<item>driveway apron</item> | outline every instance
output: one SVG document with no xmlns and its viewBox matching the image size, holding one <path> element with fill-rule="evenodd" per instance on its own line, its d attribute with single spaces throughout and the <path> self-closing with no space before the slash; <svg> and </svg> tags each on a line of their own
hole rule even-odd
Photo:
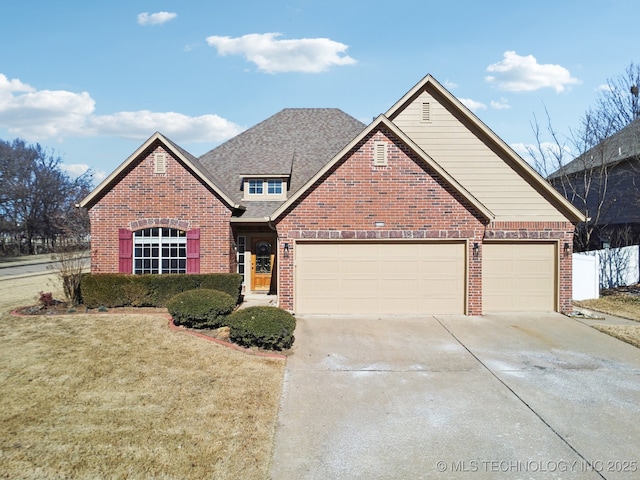
<svg viewBox="0 0 640 480">
<path fill-rule="evenodd" d="M 299 317 L 293 354 L 288 359 L 271 470 L 272 479 L 283 479 L 571 478 L 588 479 L 640 477 L 640 350 L 559 314 L 502 315 L 478 317 L 444 316 L 379 318 L 363 317 Z"/>
</svg>

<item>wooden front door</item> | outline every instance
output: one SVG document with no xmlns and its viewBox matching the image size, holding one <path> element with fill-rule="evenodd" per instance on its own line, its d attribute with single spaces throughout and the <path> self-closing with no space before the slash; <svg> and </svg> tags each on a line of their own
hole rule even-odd
<svg viewBox="0 0 640 480">
<path fill-rule="evenodd" d="M 251 266 L 252 270 L 251 275 L 251 289 L 254 291 L 270 291 L 272 274 L 274 263 L 274 255 L 273 240 L 261 238 L 257 238 L 253 240 L 252 247 Z"/>
</svg>

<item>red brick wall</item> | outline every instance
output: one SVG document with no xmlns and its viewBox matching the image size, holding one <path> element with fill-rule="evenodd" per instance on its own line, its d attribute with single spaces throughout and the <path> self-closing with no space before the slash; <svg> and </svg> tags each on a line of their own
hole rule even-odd
<svg viewBox="0 0 640 480">
<path fill-rule="evenodd" d="M 441 182 L 435 180 L 431 171 L 399 142 L 393 142 L 388 134 L 378 131 L 370 136 L 318 182 L 316 186 L 287 212 L 277 224 L 280 246 L 279 304 L 282 308 L 293 310 L 293 248 L 288 258 L 284 258 L 282 247 L 286 241 L 292 248 L 296 239 L 382 239 L 386 240 L 417 239 L 468 239 L 472 242 L 481 242 L 485 227 L 472 211 L 472 207 L 458 194 Z M 468 312 L 473 315 L 481 314 L 481 267 L 478 259 L 470 258 L 470 277 Z M 373 166 L 373 141 L 384 141 L 388 143 L 388 166 Z M 375 227 L 375 221 L 385 222 L 384 227 Z"/>
<path fill-rule="evenodd" d="M 200 273 L 235 272 L 235 257 L 231 251 L 230 211 L 214 193 L 200 182 L 177 160 L 167 152 L 167 174 L 154 174 L 153 153 L 166 151 L 159 144 L 143 154 L 142 160 L 134 162 L 124 177 L 94 205 L 88 210 L 91 221 L 91 272 L 96 273 L 118 273 L 118 228 L 134 230 L 154 226 L 176 228 L 183 230 L 200 228 Z"/>
<path fill-rule="evenodd" d="M 571 311 L 571 251 L 565 253 L 563 246 L 566 241 L 572 246 L 573 226 L 570 222 L 493 222 L 486 225 L 463 198 L 436 178 L 434 173 L 399 142 L 394 142 L 389 134 L 379 131 L 372 134 L 318 181 L 316 185 L 287 211 L 277 223 L 279 242 L 279 301 L 281 308 L 294 310 L 293 248 L 297 239 L 378 239 L 385 240 L 418 239 L 467 239 L 469 243 L 469 257 L 467 314 L 482 315 L 482 239 L 549 239 L 560 241 L 560 293 L 559 304 L 561 312 Z M 377 167 L 373 165 L 373 141 L 387 141 L 389 166 Z M 291 249 L 288 258 L 284 258 L 283 243 L 288 243 Z M 474 242 L 479 244 L 478 256 L 471 254 Z M 384 227 L 375 227 L 376 220 L 385 222 Z"/>
</svg>

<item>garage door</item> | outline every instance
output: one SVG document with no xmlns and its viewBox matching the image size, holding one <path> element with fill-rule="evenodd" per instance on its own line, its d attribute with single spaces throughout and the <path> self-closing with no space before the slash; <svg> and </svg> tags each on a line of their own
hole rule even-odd
<svg viewBox="0 0 640 480">
<path fill-rule="evenodd" d="M 556 311 L 557 272 L 556 249 L 556 243 L 506 243 L 483 244 L 483 312 L 513 311 Z"/>
<path fill-rule="evenodd" d="M 465 301 L 465 243 L 355 243 L 339 242 L 335 243 L 300 243 L 296 244 L 295 297 L 295 309 L 298 314 L 464 314 Z"/>
</svg>

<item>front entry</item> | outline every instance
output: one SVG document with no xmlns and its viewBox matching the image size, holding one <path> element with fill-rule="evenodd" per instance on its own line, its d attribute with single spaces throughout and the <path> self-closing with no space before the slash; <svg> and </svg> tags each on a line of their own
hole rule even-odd
<svg viewBox="0 0 640 480">
<path fill-rule="evenodd" d="M 271 287 L 272 274 L 274 263 L 274 255 L 273 240 L 264 238 L 254 238 L 252 242 L 251 269 L 251 291 L 269 291 Z"/>
</svg>

